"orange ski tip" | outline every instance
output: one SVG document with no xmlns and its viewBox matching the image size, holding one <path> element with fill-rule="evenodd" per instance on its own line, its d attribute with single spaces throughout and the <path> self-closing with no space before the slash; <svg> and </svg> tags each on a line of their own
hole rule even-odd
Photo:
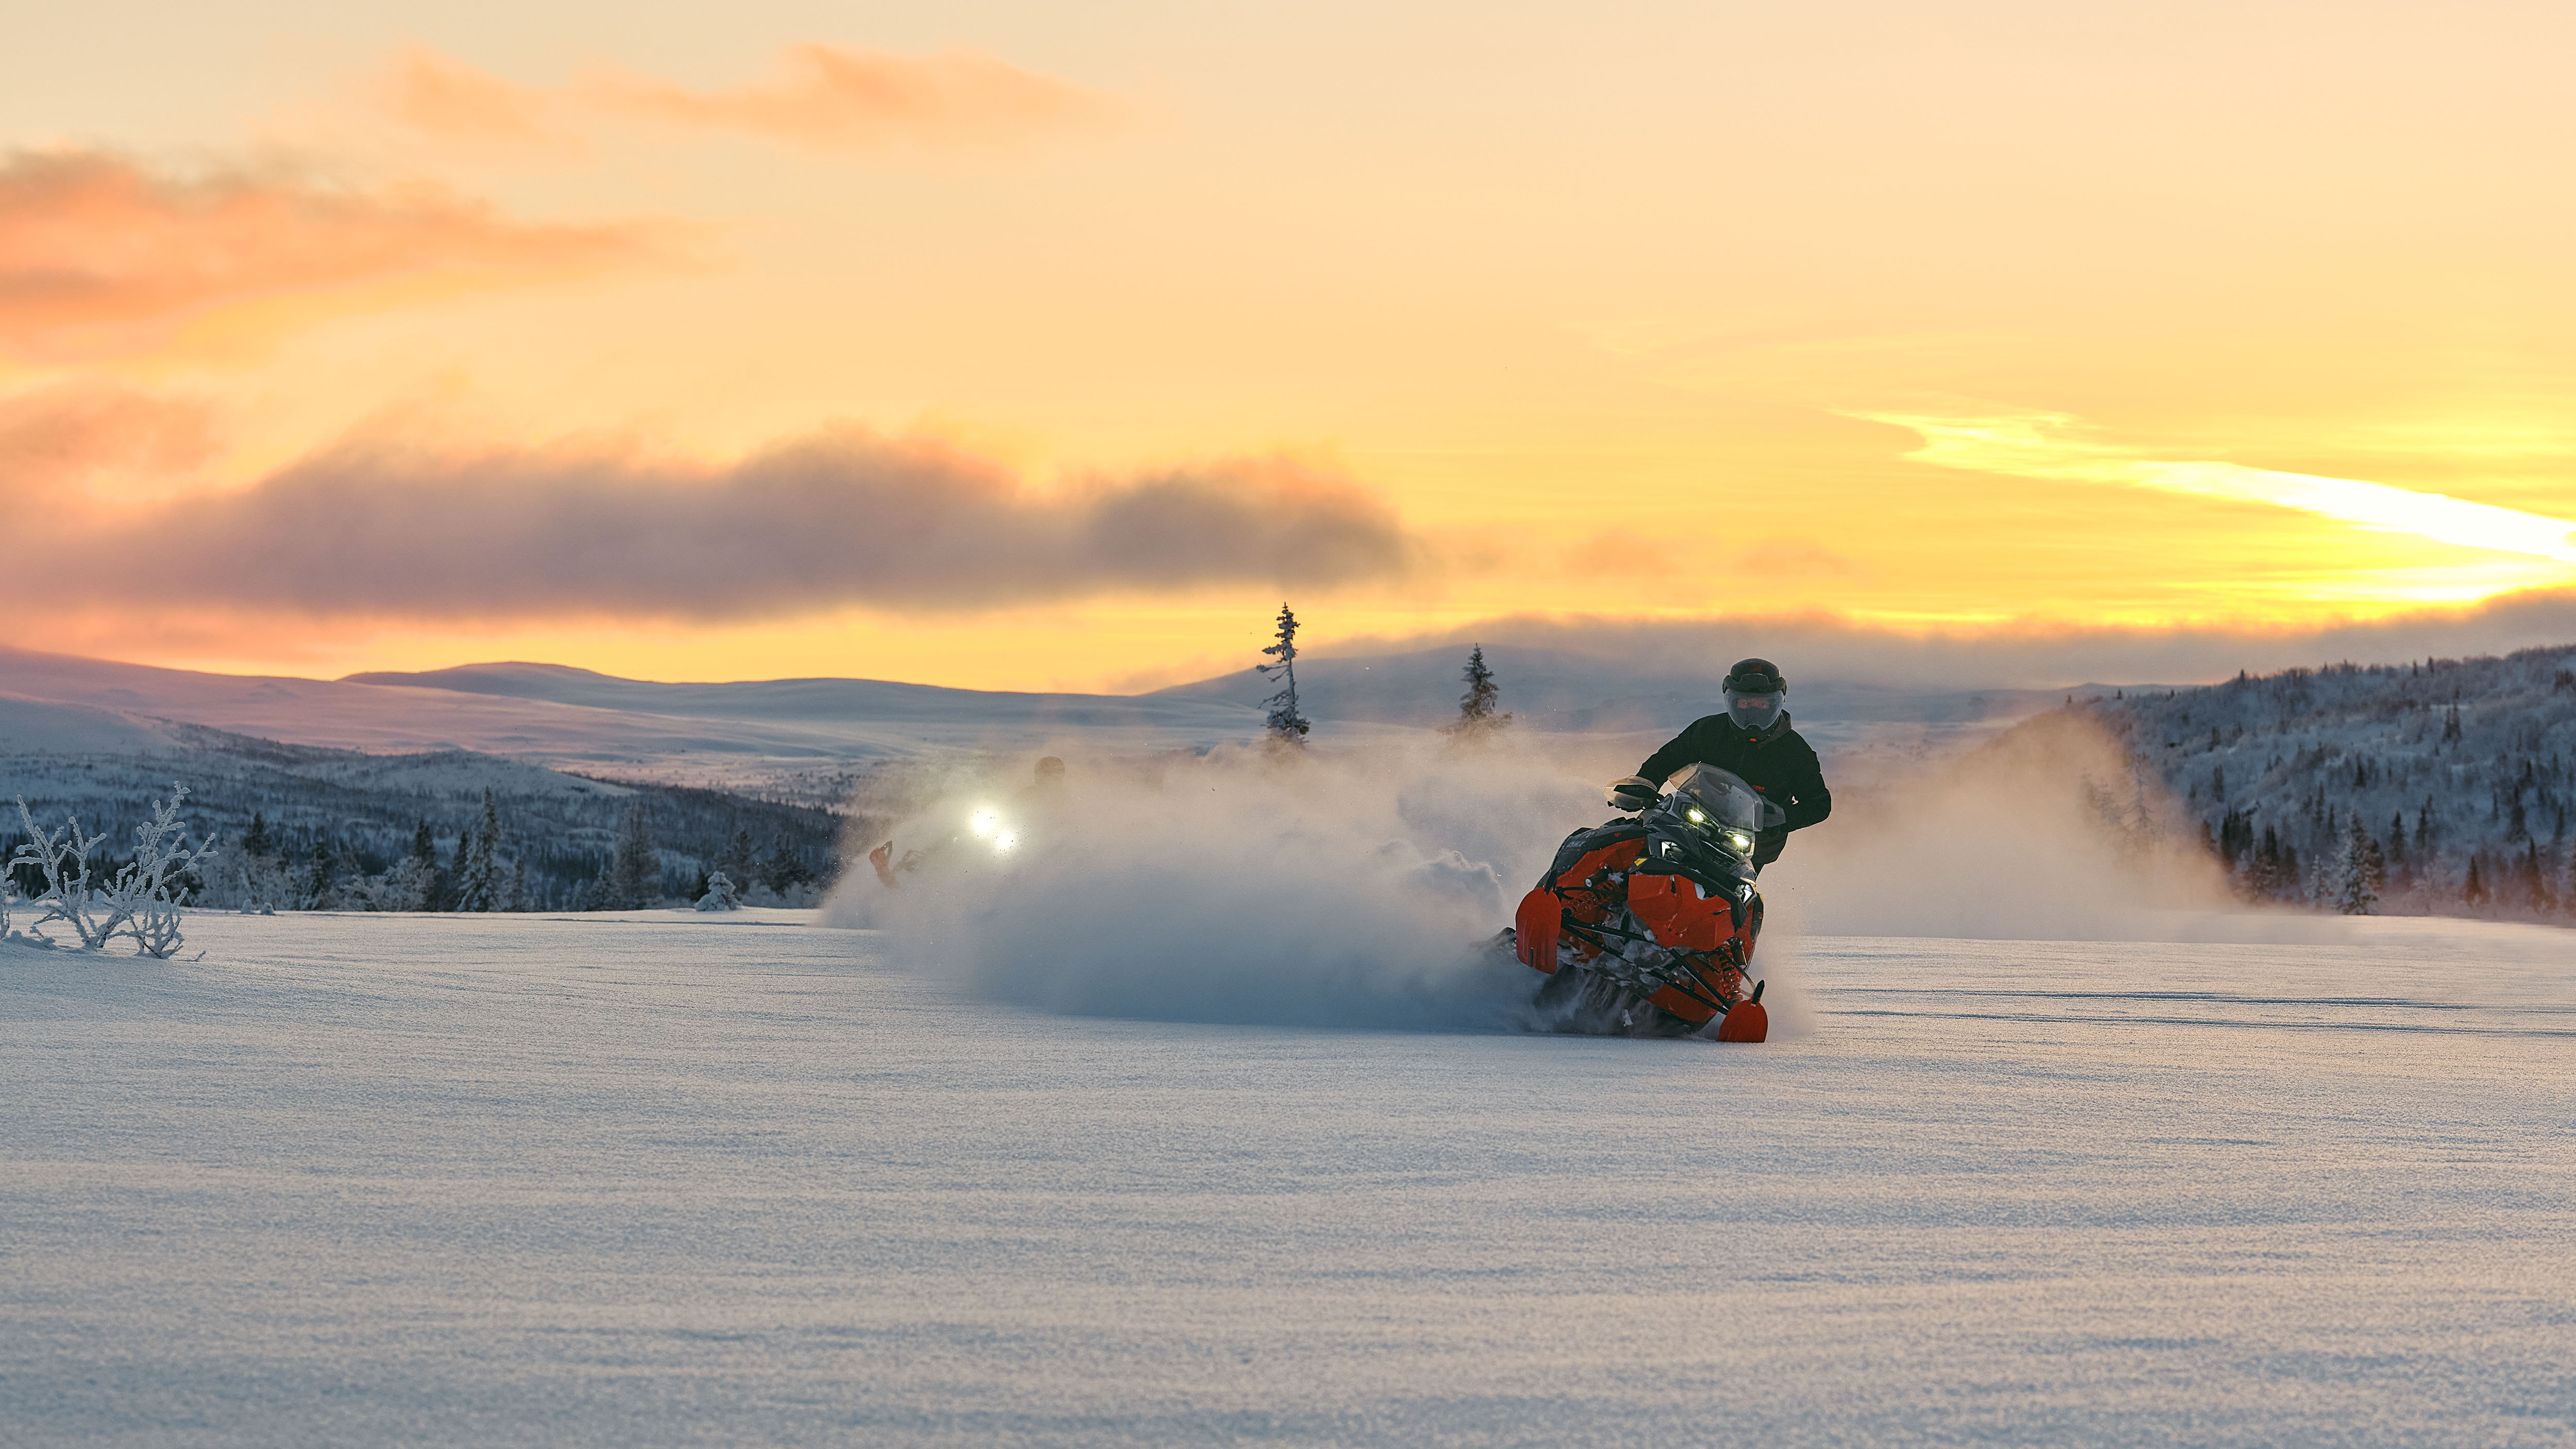
<svg viewBox="0 0 2576 1449">
<path fill-rule="evenodd" d="M 1767 1039 L 1768 1021 L 1766 1008 L 1758 1001 L 1745 1001 L 1734 1006 L 1721 1021 L 1717 1035 L 1718 1041 L 1760 1043 Z"/>
</svg>

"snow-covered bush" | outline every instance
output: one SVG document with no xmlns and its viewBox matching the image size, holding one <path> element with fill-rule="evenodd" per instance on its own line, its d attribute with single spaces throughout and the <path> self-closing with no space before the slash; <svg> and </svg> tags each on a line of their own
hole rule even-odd
<svg viewBox="0 0 2576 1449">
<path fill-rule="evenodd" d="M 92 882 L 89 854 L 107 839 L 104 834 L 86 836 L 73 815 L 64 826 L 49 832 L 39 829 L 21 796 L 17 803 L 26 837 L 9 862 L 13 872 L 18 865 L 35 865 L 44 879 L 44 890 L 31 902 L 44 908 L 34 927 L 58 920 L 68 924 L 85 948 L 96 949 L 106 944 L 112 924 L 105 919 L 103 905 Z"/>
<path fill-rule="evenodd" d="M 700 912 L 736 911 L 742 908 L 739 892 L 732 880 L 721 870 L 708 875 L 706 892 L 697 900 L 695 907 Z"/>
<path fill-rule="evenodd" d="M 166 960 L 183 943 L 179 911 L 187 891 L 182 879 L 217 853 L 211 839 L 191 850 L 185 843 L 185 828 L 177 813 L 189 790 L 176 782 L 168 799 L 154 802 L 153 819 L 135 828 L 135 857 L 103 885 L 93 880 L 89 856 L 106 837 L 85 835 L 73 816 L 58 831 L 39 830 L 22 798 L 17 802 L 27 837 L 9 863 L 34 865 L 45 879 L 45 889 L 35 902 L 45 908 L 36 925 L 59 920 L 70 926 L 85 949 L 100 949 L 120 935 L 134 939 L 139 953 Z"/>
<path fill-rule="evenodd" d="M 171 797 L 155 804 L 154 820 L 136 827 L 137 848 L 133 862 L 123 869 L 107 892 L 111 910 L 122 916 L 120 931 L 134 940 L 140 953 L 167 960 L 182 944 L 179 909 L 186 891 L 179 878 L 215 854 L 216 847 L 210 839 L 192 850 L 185 847 L 185 829 L 176 812 L 188 793 L 187 786 L 174 782 Z"/>
<path fill-rule="evenodd" d="M 416 856 L 405 856 L 378 875 L 355 874 L 342 885 L 342 897 L 352 909 L 377 912 L 413 912 L 425 909 L 437 878 L 434 863 Z"/>
</svg>

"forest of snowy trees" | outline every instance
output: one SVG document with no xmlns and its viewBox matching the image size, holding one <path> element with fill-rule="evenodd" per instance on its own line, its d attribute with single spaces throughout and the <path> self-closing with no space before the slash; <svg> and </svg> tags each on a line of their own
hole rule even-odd
<svg viewBox="0 0 2576 1449">
<path fill-rule="evenodd" d="M 2560 921 L 2576 915 L 2576 846 L 2570 842 L 2570 806 L 2576 804 L 2576 647 L 2560 646 L 2495 658 L 2433 659 L 2379 666 L 2333 665 L 2174 691 L 2093 699 L 2077 704 L 2112 726 L 2200 821 L 2208 844 L 2246 896 L 2355 912 L 2462 914 Z"/>
<path fill-rule="evenodd" d="M 188 823 L 196 838 L 220 837 L 220 853 L 185 881 L 191 903 L 215 908 L 373 910 L 544 910 L 632 908 L 699 898 L 713 873 L 725 874 L 752 904 L 811 904 L 836 872 L 840 818 L 827 811 L 703 789 L 587 778 L 464 752 L 386 756 L 295 746 L 200 730 L 198 747 L 173 756 L 5 756 L 11 795 L 23 796 L 33 819 L 51 829 L 72 816 L 106 842 L 96 858 L 109 873 L 130 856 L 133 827 L 149 822 L 150 803 L 177 776 L 193 784 Z M 41 888 L 34 871 L 21 867 L 9 883 L 23 900 Z M 0 832 L 0 859 L 25 840 L 24 828 Z"/>
</svg>

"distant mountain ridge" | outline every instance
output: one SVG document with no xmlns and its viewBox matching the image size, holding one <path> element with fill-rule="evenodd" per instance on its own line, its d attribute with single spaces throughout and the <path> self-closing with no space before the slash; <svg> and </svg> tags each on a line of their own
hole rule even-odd
<svg viewBox="0 0 2576 1449">
<path fill-rule="evenodd" d="M 817 677 L 711 683 L 667 683 L 633 680 L 561 665 L 516 662 L 472 665 L 412 673 L 377 671 L 346 675 L 340 683 L 422 689 L 542 701 L 585 708 L 711 719 L 948 722 L 967 717 L 1086 727 L 1141 723 L 1168 723 L 1188 728 L 1216 720 L 1231 728 L 1247 722 L 1237 710 L 1211 710 L 1206 701 L 1062 692 L 987 691 L 869 679 Z"/>
<path fill-rule="evenodd" d="M 936 750 L 1019 750 L 1077 730 L 1137 747 L 1173 748 L 1249 738 L 1259 723 L 1251 710 L 1211 701 L 1154 701 L 1112 696 L 988 692 L 879 681 L 819 679 L 717 684 L 658 684 L 543 663 L 478 665 L 417 675 L 381 674 L 334 681 L 179 670 L 0 647 L 0 753 L 174 749 L 167 725 L 185 723 L 294 744 L 383 753 L 465 750 L 549 766 L 837 801 L 849 770 Z"/>
<path fill-rule="evenodd" d="M 730 789 L 821 804 L 844 797 L 851 772 L 934 751 L 1013 752 L 1073 739 L 1107 750 L 1203 749 L 1256 736 L 1262 702 L 1277 686 L 1249 669 L 1135 696 L 975 689 L 831 677 L 663 684 L 540 662 L 496 662 L 417 672 L 368 671 L 333 680 L 213 674 L 0 648 L 0 754 L 175 750 L 174 722 L 301 745 L 382 753 L 465 750 L 545 766 Z M 1704 673 L 1660 674 L 1602 656 L 1503 645 L 1486 650 L 1519 729 L 1605 736 L 1667 734 L 1722 707 L 1716 683 L 1727 662 L 1712 660 Z M 1822 749 L 1941 750 L 2060 702 L 2060 691 L 1962 688 L 1931 690 L 1801 679 L 1792 664 L 1790 706 L 1803 732 Z M 1436 727 L 1455 717 L 1464 652 L 1445 649 L 1299 660 L 1301 699 L 1323 743 Z"/>
</svg>

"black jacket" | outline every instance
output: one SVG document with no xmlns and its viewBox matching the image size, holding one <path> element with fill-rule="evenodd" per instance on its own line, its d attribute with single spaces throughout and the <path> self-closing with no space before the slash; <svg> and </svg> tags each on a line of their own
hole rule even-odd
<svg viewBox="0 0 2576 1449">
<path fill-rule="evenodd" d="M 1737 775 L 1787 813 L 1786 826 L 1760 832 L 1754 862 L 1757 866 L 1778 858 L 1788 832 L 1822 822 L 1830 814 L 1831 800 L 1816 753 L 1792 727 L 1786 712 L 1774 730 L 1763 734 L 1748 733 L 1723 712 L 1699 719 L 1647 759 L 1635 773 L 1660 786 L 1670 775 L 1691 763 L 1704 762 Z"/>
</svg>

